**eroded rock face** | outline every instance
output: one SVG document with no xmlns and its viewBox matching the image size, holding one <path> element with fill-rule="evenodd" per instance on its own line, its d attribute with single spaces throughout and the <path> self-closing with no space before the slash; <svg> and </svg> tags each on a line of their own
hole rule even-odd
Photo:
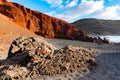
<svg viewBox="0 0 120 80">
<path fill-rule="evenodd" d="M 11 20 L 25 28 L 38 35 L 48 38 L 61 38 L 66 39 L 79 40 L 91 42 L 96 42 L 100 41 L 94 38 L 89 37 L 87 33 L 83 31 L 79 30 L 74 26 L 73 25 L 62 20 L 58 19 L 54 17 L 49 16 L 43 13 L 37 11 L 31 10 L 19 4 L 11 2 L 9 2 L 6 0 L 1 0 L 2 3 L 0 3 L 0 13 L 4 14 L 5 15 L 11 19 L 9 20 Z M 105 43 L 107 42 L 103 41 L 101 42 Z"/>
<path fill-rule="evenodd" d="M 76 27 L 71 24 L 68 23 L 62 20 L 52 17 L 37 11 L 31 10 L 19 4 L 10 2 L 6 2 L 2 4 L 0 4 L 0 13 L 1 13 L 7 16 L 13 21 L 22 26 L 25 28 L 26 28 L 34 33 L 36 33 L 38 35 L 45 36 L 43 37 L 50 38 L 63 38 L 68 39 L 83 40 L 84 37 L 84 41 L 87 36 L 87 33 L 83 32 L 84 31 L 79 31 Z M 81 37 L 83 38 L 80 38 Z"/>
<path fill-rule="evenodd" d="M 9 2 L 6 0 L 0 0 L 0 2 Z"/>
<path fill-rule="evenodd" d="M 33 79 L 40 76 L 41 75 L 49 75 L 66 74 L 73 73 L 78 71 L 81 72 L 85 72 L 89 73 L 89 69 L 97 67 L 96 66 L 95 58 L 93 52 L 93 51 L 80 47 L 78 47 L 68 46 L 61 49 L 58 49 L 53 46 L 49 43 L 45 42 L 46 41 L 36 39 L 32 37 L 22 38 L 24 37 L 20 37 L 13 41 L 9 50 L 8 56 L 6 60 L 2 65 L 1 63 L 0 69 L 1 73 L 0 74 L 0 78 L 5 79 L 25 79 L 29 78 Z M 18 75 L 15 75 L 16 74 Z"/>
</svg>

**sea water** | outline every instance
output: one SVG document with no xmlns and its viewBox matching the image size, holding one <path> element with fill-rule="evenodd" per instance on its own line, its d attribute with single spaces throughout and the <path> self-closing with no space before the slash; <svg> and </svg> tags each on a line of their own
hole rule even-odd
<svg viewBox="0 0 120 80">
<path fill-rule="evenodd" d="M 120 43 L 120 35 L 118 36 L 113 36 L 109 35 L 111 36 L 100 36 L 102 39 L 107 38 L 105 39 L 109 39 L 110 42 L 119 43 Z"/>
</svg>

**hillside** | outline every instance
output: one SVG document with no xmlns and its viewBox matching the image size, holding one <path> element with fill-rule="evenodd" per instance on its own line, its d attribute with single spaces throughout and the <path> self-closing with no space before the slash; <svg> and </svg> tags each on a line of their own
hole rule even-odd
<svg viewBox="0 0 120 80">
<path fill-rule="evenodd" d="M 21 27 L 30 31 L 33 33 L 38 34 L 36 35 L 42 36 L 46 38 L 59 38 L 66 39 L 77 40 L 91 42 L 101 42 L 99 41 L 106 43 L 108 43 L 108 40 L 107 42 L 101 39 L 93 38 L 89 37 L 87 33 L 83 31 L 78 29 L 73 25 L 67 22 L 57 18 L 49 16 L 45 14 L 38 11 L 33 10 L 26 8 L 23 6 L 17 3 L 9 2 L 6 0 L 0 0 L 0 13 L 1 13 L 6 16 L 13 22 L 21 26 Z"/>
<path fill-rule="evenodd" d="M 38 36 L 29 31 L 30 30 L 24 29 L 24 28 L 17 24 L 12 21 L 10 21 L 12 20 L 7 17 L 1 14 L 0 15 L 0 57 L 8 53 L 8 48 L 9 50 L 10 45 L 14 39 L 17 39 L 15 38 L 20 36 L 29 37 L 27 36 L 41 37 L 39 36 Z"/>
<path fill-rule="evenodd" d="M 80 40 L 86 40 L 86 37 L 88 37 L 87 33 L 83 31 L 79 30 L 73 25 L 66 22 L 60 19 L 58 19 L 54 17 L 52 17 L 38 11 L 33 10 L 26 8 L 23 6 L 17 3 L 9 2 L 5 1 L 1 1 L 0 6 L 0 13 L 1 13 L 8 17 L 14 22 L 18 24 L 24 28 L 27 29 L 36 34 L 47 38 L 63 38 L 67 39 Z"/>
<path fill-rule="evenodd" d="M 0 36 L 1 38 L 7 36 L 5 35 L 19 36 L 38 36 L 34 34 L 33 33 L 26 29 L 25 29 L 19 25 L 15 23 L 9 18 L 0 13 Z"/>
<path fill-rule="evenodd" d="M 73 24 L 79 28 L 81 30 L 83 30 L 89 33 L 89 34 L 102 35 L 120 35 L 120 20 L 107 20 L 93 19 L 83 19 L 79 20 L 73 23 Z"/>
</svg>

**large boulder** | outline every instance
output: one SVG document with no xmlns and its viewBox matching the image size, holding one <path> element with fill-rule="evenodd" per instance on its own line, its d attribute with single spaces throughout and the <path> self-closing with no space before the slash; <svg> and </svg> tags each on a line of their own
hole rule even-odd
<svg viewBox="0 0 120 80">
<path fill-rule="evenodd" d="M 16 78 L 21 79 L 25 79 L 29 77 L 32 78 L 32 79 L 41 75 L 50 75 L 65 74 L 77 72 L 86 72 L 88 73 L 90 68 L 95 68 L 97 64 L 96 63 L 94 55 L 92 50 L 90 50 L 80 47 L 67 46 L 63 48 L 59 49 L 56 48 L 49 43 L 46 42 L 42 40 L 36 39 L 32 37 L 22 38 L 24 37 L 20 37 L 13 41 L 9 50 L 8 56 L 6 60 L 2 66 L 3 69 L 6 68 L 6 70 L 1 70 L 0 68 L 1 74 L 0 72 L 0 77 L 6 79 L 4 78 L 14 79 Z M 16 74 L 18 75 L 13 75 Z M 20 70 L 22 71 L 19 71 Z"/>
<path fill-rule="evenodd" d="M 8 53 L 8 57 L 6 58 L 11 60 L 11 62 L 13 62 L 15 64 L 26 65 L 29 61 L 30 63 L 31 58 L 34 57 L 35 58 L 39 56 L 40 55 L 41 56 L 45 56 L 53 53 L 56 48 L 54 47 L 50 44 L 49 44 L 46 42 L 42 40 L 39 40 L 41 41 L 34 39 L 36 38 L 30 37 L 20 37 L 18 38 L 12 42 L 11 46 L 10 47 Z"/>
</svg>

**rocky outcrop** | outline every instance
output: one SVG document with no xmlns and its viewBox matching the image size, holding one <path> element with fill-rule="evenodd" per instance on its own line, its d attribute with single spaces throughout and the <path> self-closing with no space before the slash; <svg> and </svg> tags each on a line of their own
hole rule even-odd
<svg viewBox="0 0 120 80">
<path fill-rule="evenodd" d="M 85 32 L 81 31 L 80 31 L 71 24 L 68 23 L 62 20 L 52 17 L 37 11 L 31 10 L 27 8 L 26 8 L 23 6 L 16 3 L 9 2 L 5 2 L 5 3 L 0 5 L 0 13 L 1 13 L 7 16 L 12 19 L 13 19 L 13 21 L 17 23 L 25 28 L 26 28 L 35 33 L 39 35 L 43 36 L 47 38 L 61 38 L 72 39 L 76 39 L 81 36 L 85 37 L 88 35 Z"/>
<path fill-rule="evenodd" d="M 1 63 L 0 70 L 0 78 L 3 79 L 8 80 L 13 79 L 11 80 L 17 79 L 21 80 L 26 79 L 30 80 L 30 79 L 35 79 L 35 78 L 40 76 L 41 75 L 49 75 L 66 74 L 73 73 L 78 71 L 80 72 L 84 72 L 89 73 L 89 69 L 94 68 L 96 67 L 96 63 L 95 58 L 93 52 L 93 51 L 81 47 L 77 47 L 69 46 L 59 49 L 56 48 L 49 43 L 45 42 L 46 41 L 36 39 L 32 37 L 25 38 L 21 37 L 13 41 L 9 50 L 8 56 L 5 62 L 4 60 L 4 63 Z M 29 79 L 27 78 L 31 78 Z"/>
<path fill-rule="evenodd" d="M 43 13 L 37 11 L 31 10 L 19 4 L 11 2 L 7 2 L 7 0 L 1 0 L 0 2 L 3 2 L 1 3 L 0 4 L 0 13 L 4 14 L 5 15 L 11 19 L 9 20 L 11 20 L 27 29 L 38 35 L 48 38 L 61 38 L 66 39 L 79 40 L 92 42 L 96 42 L 99 41 L 93 38 L 90 38 L 86 32 L 79 30 L 74 26 L 73 25 L 62 20 L 58 19 L 54 17 L 49 16 Z"/>
<path fill-rule="evenodd" d="M 0 3 L 9 2 L 6 0 L 0 0 Z"/>
</svg>

